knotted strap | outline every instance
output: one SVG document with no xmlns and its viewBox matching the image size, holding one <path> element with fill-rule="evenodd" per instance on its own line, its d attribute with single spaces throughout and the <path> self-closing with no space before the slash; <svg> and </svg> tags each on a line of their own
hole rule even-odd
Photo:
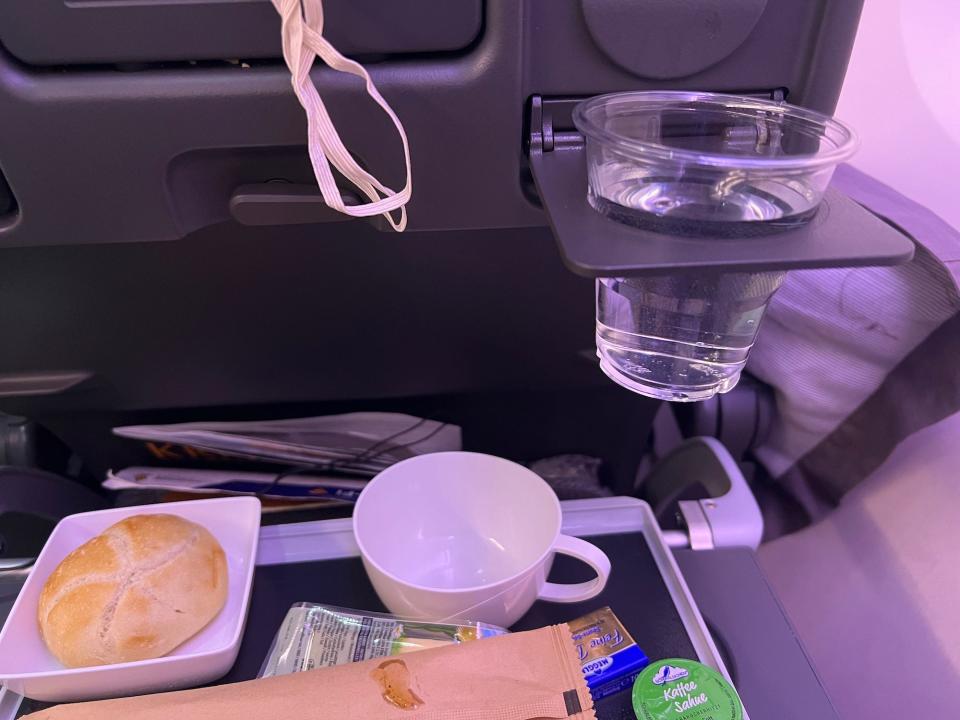
<svg viewBox="0 0 960 720">
<path fill-rule="evenodd" d="M 405 229 L 407 221 L 405 205 L 411 197 L 411 166 L 407 136 L 399 119 L 378 91 L 366 70 L 356 62 L 343 56 L 322 36 L 323 24 L 322 0 L 271 0 L 281 17 L 283 55 L 291 74 L 292 86 L 306 114 L 308 123 L 308 151 L 318 184 L 326 204 L 340 212 L 356 217 L 367 217 L 383 214 L 394 229 L 400 233 Z M 359 166 L 343 144 L 326 108 L 310 78 L 310 70 L 317 57 L 334 70 L 351 74 L 364 79 L 367 92 L 391 119 L 401 138 L 406 166 L 406 183 L 400 192 L 388 188 Z M 366 196 L 370 202 L 353 206 L 345 206 L 331 169 L 331 164 Z M 399 209 L 399 219 L 395 220 L 391 212 Z"/>
</svg>

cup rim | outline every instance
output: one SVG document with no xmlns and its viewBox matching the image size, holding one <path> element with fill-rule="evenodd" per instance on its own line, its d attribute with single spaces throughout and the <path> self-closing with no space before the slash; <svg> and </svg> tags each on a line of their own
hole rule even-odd
<svg viewBox="0 0 960 720">
<path fill-rule="evenodd" d="M 379 572 L 391 580 L 410 589 L 448 595 L 468 593 L 492 589 L 518 580 L 542 564 L 552 551 L 562 530 L 562 511 L 559 499 L 546 481 L 530 469 L 511 460 L 490 454 L 465 451 L 445 451 L 415 456 L 401 461 L 385 469 L 372 478 L 361 493 L 354 506 L 352 521 L 353 534 L 363 560 L 371 565 Z M 514 466 L 528 476 L 536 479 L 553 499 L 556 529 L 551 540 L 544 551 L 531 563 L 521 570 L 505 578 L 484 584 L 450 588 L 442 588 L 420 584 L 405 579 L 386 569 L 373 558 L 361 538 L 358 529 L 358 519 L 365 499 L 369 491 L 376 483 L 396 469 L 406 465 L 418 464 L 442 456 L 467 456 L 491 459 Z"/>
<path fill-rule="evenodd" d="M 652 160 L 758 171 L 773 171 L 792 170 L 807 171 L 836 165 L 849 159 L 859 147 L 859 138 L 853 128 L 831 116 L 785 102 L 740 95 L 695 91 L 628 91 L 595 96 L 578 103 L 571 114 L 575 125 L 586 137 L 607 145 L 619 152 L 639 160 Z M 841 139 L 833 148 L 822 152 L 775 157 L 755 157 L 703 152 L 671 147 L 656 142 L 641 140 L 608 130 L 590 118 L 590 110 L 615 103 L 632 103 L 639 107 L 647 103 L 660 102 L 684 103 L 695 102 L 715 104 L 717 109 L 733 112 L 736 107 L 743 110 L 772 112 L 798 120 L 819 123 L 832 132 L 838 133 Z"/>
</svg>

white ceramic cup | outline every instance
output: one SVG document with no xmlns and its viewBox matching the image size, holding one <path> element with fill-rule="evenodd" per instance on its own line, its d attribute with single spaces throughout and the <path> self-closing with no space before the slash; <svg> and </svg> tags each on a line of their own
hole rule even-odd
<svg viewBox="0 0 960 720">
<path fill-rule="evenodd" d="M 438 621 L 481 621 L 509 628 L 538 600 L 567 603 L 589 600 L 603 590 L 610 572 L 610 561 L 600 549 L 584 540 L 561 534 L 561 508 L 555 493 L 539 476 L 521 465 L 494 456 L 464 452 L 444 452 L 413 457 L 392 466 L 373 478 L 358 498 L 353 516 L 354 532 L 367 573 L 381 601 L 395 614 L 414 619 Z M 570 555 L 590 565 L 598 577 L 583 583 L 561 584 L 546 582 L 556 553 Z"/>
</svg>

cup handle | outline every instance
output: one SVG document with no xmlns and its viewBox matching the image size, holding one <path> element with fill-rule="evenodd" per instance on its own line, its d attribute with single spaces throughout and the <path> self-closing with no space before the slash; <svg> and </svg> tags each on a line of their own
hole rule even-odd
<svg viewBox="0 0 960 720">
<path fill-rule="evenodd" d="M 572 603 L 590 599 L 601 593 L 607 582 L 611 568 L 610 560 L 604 552 L 594 545 L 581 539 L 560 534 L 552 549 L 557 553 L 571 556 L 588 564 L 596 573 L 597 577 L 586 582 L 571 584 L 545 583 L 539 593 L 538 599 L 551 602 Z"/>
</svg>

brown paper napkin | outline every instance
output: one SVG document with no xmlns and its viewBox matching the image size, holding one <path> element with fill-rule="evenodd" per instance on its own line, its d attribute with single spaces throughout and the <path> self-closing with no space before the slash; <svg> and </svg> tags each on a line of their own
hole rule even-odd
<svg viewBox="0 0 960 720">
<path fill-rule="evenodd" d="M 577 720 L 595 720 L 593 705 L 566 625 L 555 626 L 457 645 L 294 674 L 208 688 L 85 703 L 62 705 L 27 716 L 31 720 L 102 720 L 107 717 L 134 720 L 308 720 L 335 718 L 342 720 L 521 720 L 573 718 Z"/>
</svg>

